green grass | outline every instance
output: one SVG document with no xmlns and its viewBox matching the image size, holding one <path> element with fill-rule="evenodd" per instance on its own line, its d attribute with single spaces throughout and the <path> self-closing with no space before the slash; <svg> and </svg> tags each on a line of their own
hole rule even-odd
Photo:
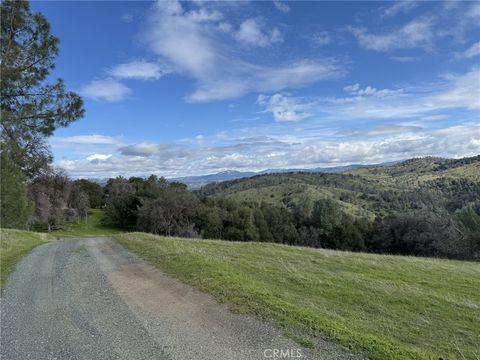
<svg viewBox="0 0 480 360">
<path fill-rule="evenodd" d="M 289 335 L 305 344 L 316 345 L 321 337 L 330 339 L 374 359 L 474 359 L 480 357 L 480 263 L 355 253 L 294 247 L 262 243 L 241 243 L 222 241 L 169 238 L 139 233 L 130 233 L 114 236 L 123 246 L 139 254 L 165 272 L 206 292 L 213 294 L 219 301 L 227 303 L 234 310 L 274 321 Z"/>
<path fill-rule="evenodd" d="M 52 238 L 46 234 L 32 232 L 19 230 L 7 229 L 0 229 L 0 247 L 1 251 L 0 256 L 0 286 L 3 286 L 8 276 L 13 270 L 18 261 L 27 254 L 35 247 L 48 242 L 52 240 Z"/>
<path fill-rule="evenodd" d="M 91 209 L 86 220 L 82 220 L 78 222 L 69 223 L 62 225 L 57 229 L 53 230 L 51 234 L 57 237 L 78 237 L 101 236 L 109 236 L 120 233 L 123 231 L 115 226 L 102 224 L 104 213 L 101 209 Z"/>
</svg>

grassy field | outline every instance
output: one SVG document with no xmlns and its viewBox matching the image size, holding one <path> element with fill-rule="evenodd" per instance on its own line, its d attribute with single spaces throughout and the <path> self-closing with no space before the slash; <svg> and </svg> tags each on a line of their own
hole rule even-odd
<svg viewBox="0 0 480 360">
<path fill-rule="evenodd" d="M 36 246 L 43 244 L 52 240 L 50 236 L 46 234 L 10 229 L 0 229 L 0 247 L 1 251 L 0 256 L 0 286 L 3 286 L 8 276 L 12 271 L 19 260 L 30 252 Z"/>
<path fill-rule="evenodd" d="M 113 226 L 102 224 L 101 220 L 102 220 L 104 214 L 101 209 L 90 209 L 86 222 L 85 220 L 78 221 L 80 222 L 68 223 L 63 225 L 51 232 L 51 236 L 62 237 L 78 237 L 101 236 L 108 236 L 122 232 L 123 231 Z"/>
<path fill-rule="evenodd" d="M 292 247 L 277 244 L 255 243 L 240 243 L 221 241 L 168 238 L 139 233 L 130 233 L 114 236 L 121 244 L 140 255 L 167 273 L 206 292 L 213 294 L 219 301 L 227 303 L 234 310 L 273 320 L 288 334 L 304 345 L 315 347 L 321 338 L 328 338 L 367 356 L 372 359 L 474 359 L 480 357 L 480 263 L 355 253 Z"/>
</svg>

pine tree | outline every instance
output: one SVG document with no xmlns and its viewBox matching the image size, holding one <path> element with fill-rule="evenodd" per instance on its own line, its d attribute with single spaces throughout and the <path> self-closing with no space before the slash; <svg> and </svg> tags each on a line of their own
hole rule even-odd
<svg viewBox="0 0 480 360">
<path fill-rule="evenodd" d="M 0 187 L 1 200 L 0 221 L 0 227 L 5 228 L 26 228 L 30 219 L 31 211 L 31 207 L 28 199 L 24 176 L 20 168 L 7 156 L 6 152 L 1 151 L 0 160 L 1 178 Z"/>
<path fill-rule="evenodd" d="M 32 13 L 28 1 L 19 0 L 3 0 L 0 6 L 1 17 L 0 36 L 0 55 L 1 89 L 0 93 L 1 127 L 0 137 L 3 151 L 7 151 L 9 156 L 23 171 L 28 178 L 34 177 L 51 162 L 51 155 L 45 138 L 52 135 L 56 128 L 68 126 L 72 122 L 82 117 L 84 113 L 82 99 L 75 93 L 66 91 L 63 80 L 59 79 L 53 83 L 46 83 L 45 81 L 55 66 L 54 60 L 58 52 L 59 39 L 50 34 L 50 25 L 42 14 Z"/>
</svg>

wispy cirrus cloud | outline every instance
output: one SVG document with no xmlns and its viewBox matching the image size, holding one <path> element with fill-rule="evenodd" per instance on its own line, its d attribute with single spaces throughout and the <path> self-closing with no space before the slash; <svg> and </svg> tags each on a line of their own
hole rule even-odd
<svg viewBox="0 0 480 360">
<path fill-rule="evenodd" d="M 397 1 L 393 2 L 393 5 L 390 5 L 385 8 L 384 8 L 382 13 L 384 17 L 391 17 L 401 13 L 407 13 L 412 10 L 416 8 L 418 5 L 418 1 L 404 0 L 399 0 L 401 1 Z"/>
<path fill-rule="evenodd" d="M 287 13 L 290 12 L 291 9 L 290 8 L 286 2 L 279 0 L 273 0 L 273 3 L 276 8 L 283 13 Z"/>
<path fill-rule="evenodd" d="M 340 97 L 311 97 L 307 98 L 276 94 L 269 98 L 264 95 L 258 103 L 267 111 L 271 112 L 276 120 L 283 114 L 296 114 L 298 110 L 308 105 L 308 117 L 315 117 L 326 121 L 338 119 L 350 120 L 355 119 L 378 119 L 413 118 L 434 115 L 452 109 L 460 109 L 468 111 L 475 111 L 480 109 L 480 70 L 475 68 L 463 74 L 449 74 L 443 77 L 440 81 L 429 86 L 424 86 L 421 90 L 411 87 L 392 89 L 378 89 L 372 86 L 362 87 L 359 83 L 346 86 L 343 90 L 350 96 Z M 273 111 L 272 103 L 280 103 L 278 114 Z M 296 119 L 301 120 L 302 116 Z M 276 100 L 281 98 L 281 102 Z"/>
<path fill-rule="evenodd" d="M 117 145 L 121 143 L 119 139 L 114 137 L 96 134 L 90 135 L 80 135 L 64 137 L 53 137 L 51 141 L 56 145 L 62 145 L 60 144 L 66 145 L 70 144 L 87 145 Z"/>
<path fill-rule="evenodd" d="M 367 49 L 386 52 L 395 49 L 421 48 L 428 49 L 432 47 L 432 42 L 434 38 L 433 25 L 433 20 L 430 16 L 413 20 L 403 26 L 392 31 L 380 33 L 372 33 L 363 27 L 348 27 L 348 29 L 356 38 L 360 46 Z"/>
<path fill-rule="evenodd" d="M 458 54 L 457 55 L 458 58 L 472 58 L 478 56 L 480 56 L 480 41 L 473 44 L 464 51 L 462 53 Z"/>
<path fill-rule="evenodd" d="M 447 1 L 433 10 L 419 1 L 406 0 L 389 2 L 389 5 L 379 8 L 380 14 L 380 21 L 373 25 L 366 26 L 362 25 L 347 26 L 346 29 L 352 33 L 362 48 L 383 52 L 388 52 L 403 49 L 422 49 L 426 51 L 435 51 L 447 42 L 453 45 L 464 44 L 470 40 L 468 33 L 474 28 L 478 29 L 478 21 L 480 17 L 480 7 L 477 2 L 469 2 Z M 392 25 L 395 21 L 394 16 L 407 14 L 415 10 L 416 14 L 407 22 L 402 25 Z M 420 7 L 425 8 L 423 12 Z"/>
<path fill-rule="evenodd" d="M 394 95 L 399 95 L 404 93 L 404 89 L 378 89 L 372 86 L 366 86 L 363 89 L 359 83 L 347 86 L 343 89 L 349 94 L 355 96 L 369 96 L 382 97 L 386 97 Z"/>
<path fill-rule="evenodd" d="M 233 38 L 245 43 L 262 47 L 266 47 L 279 42 L 281 38 L 278 30 L 274 26 L 267 30 L 267 25 L 258 19 L 247 19 L 241 22 L 238 29 L 219 15 L 211 15 L 215 10 L 203 9 L 205 16 L 192 16 L 192 10 L 186 10 L 178 1 L 156 2 L 151 13 L 148 28 L 143 35 L 143 40 L 151 50 L 170 66 L 173 72 L 192 78 L 196 84 L 196 89 L 186 97 L 189 102 L 204 102 L 238 97 L 250 92 L 277 91 L 290 87 L 297 87 L 340 76 L 345 73 L 343 66 L 333 58 L 304 59 L 273 65 L 258 64 L 240 57 L 231 40 Z"/>
</svg>

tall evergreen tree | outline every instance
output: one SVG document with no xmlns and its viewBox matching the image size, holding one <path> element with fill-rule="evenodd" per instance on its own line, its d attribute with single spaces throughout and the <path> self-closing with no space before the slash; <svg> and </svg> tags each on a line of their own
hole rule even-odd
<svg viewBox="0 0 480 360">
<path fill-rule="evenodd" d="M 72 122 L 82 117 L 84 113 L 82 99 L 75 93 L 66 91 L 63 80 L 59 79 L 51 84 L 45 81 L 55 66 L 54 60 L 58 52 L 59 39 L 50 34 L 50 25 L 44 16 L 38 13 L 32 13 L 28 2 L 23 0 L 3 0 L 0 5 L 1 20 L 0 27 L 0 113 L 1 121 L 0 132 L 2 168 L 1 179 L 2 221 L 1 225 L 7 227 L 25 227 L 28 220 L 28 206 L 25 178 L 31 179 L 46 169 L 51 161 L 51 155 L 46 139 L 59 127 L 66 127 Z"/>
<path fill-rule="evenodd" d="M 5 228 L 25 228 L 28 223 L 31 213 L 31 208 L 28 199 L 24 176 L 20 168 L 7 156 L 6 152 L 2 151 L 0 157 L 0 167 L 1 171 L 0 182 L 1 203 L 0 218 L 0 227 Z"/>
<path fill-rule="evenodd" d="M 39 13 L 32 13 L 28 2 L 23 0 L 3 0 L 0 6 L 1 17 L 0 36 L 0 56 L 1 86 L 0 97 L 1 119 L 1 129 L 0 138 L 3 145 L 2 150 L 8 152 L 8 156 L 14 160 L 22 169 L 25 175 L 29 178 L 33 177 L 46 167 L 51 160 L 51 154 L 44 138 L 52 135 L 56 128 L 68 126 L 72 122 L 82 117 L 84 113 L 82 99 L 75 93 L 66 91 L 63 80 L 59 79 L 52 84 L 45 81 L 55 66 L 54 60 L 58 52 L 59 39 L 50 34 L 50 25 L 44 16 Z"/>
</svg>

